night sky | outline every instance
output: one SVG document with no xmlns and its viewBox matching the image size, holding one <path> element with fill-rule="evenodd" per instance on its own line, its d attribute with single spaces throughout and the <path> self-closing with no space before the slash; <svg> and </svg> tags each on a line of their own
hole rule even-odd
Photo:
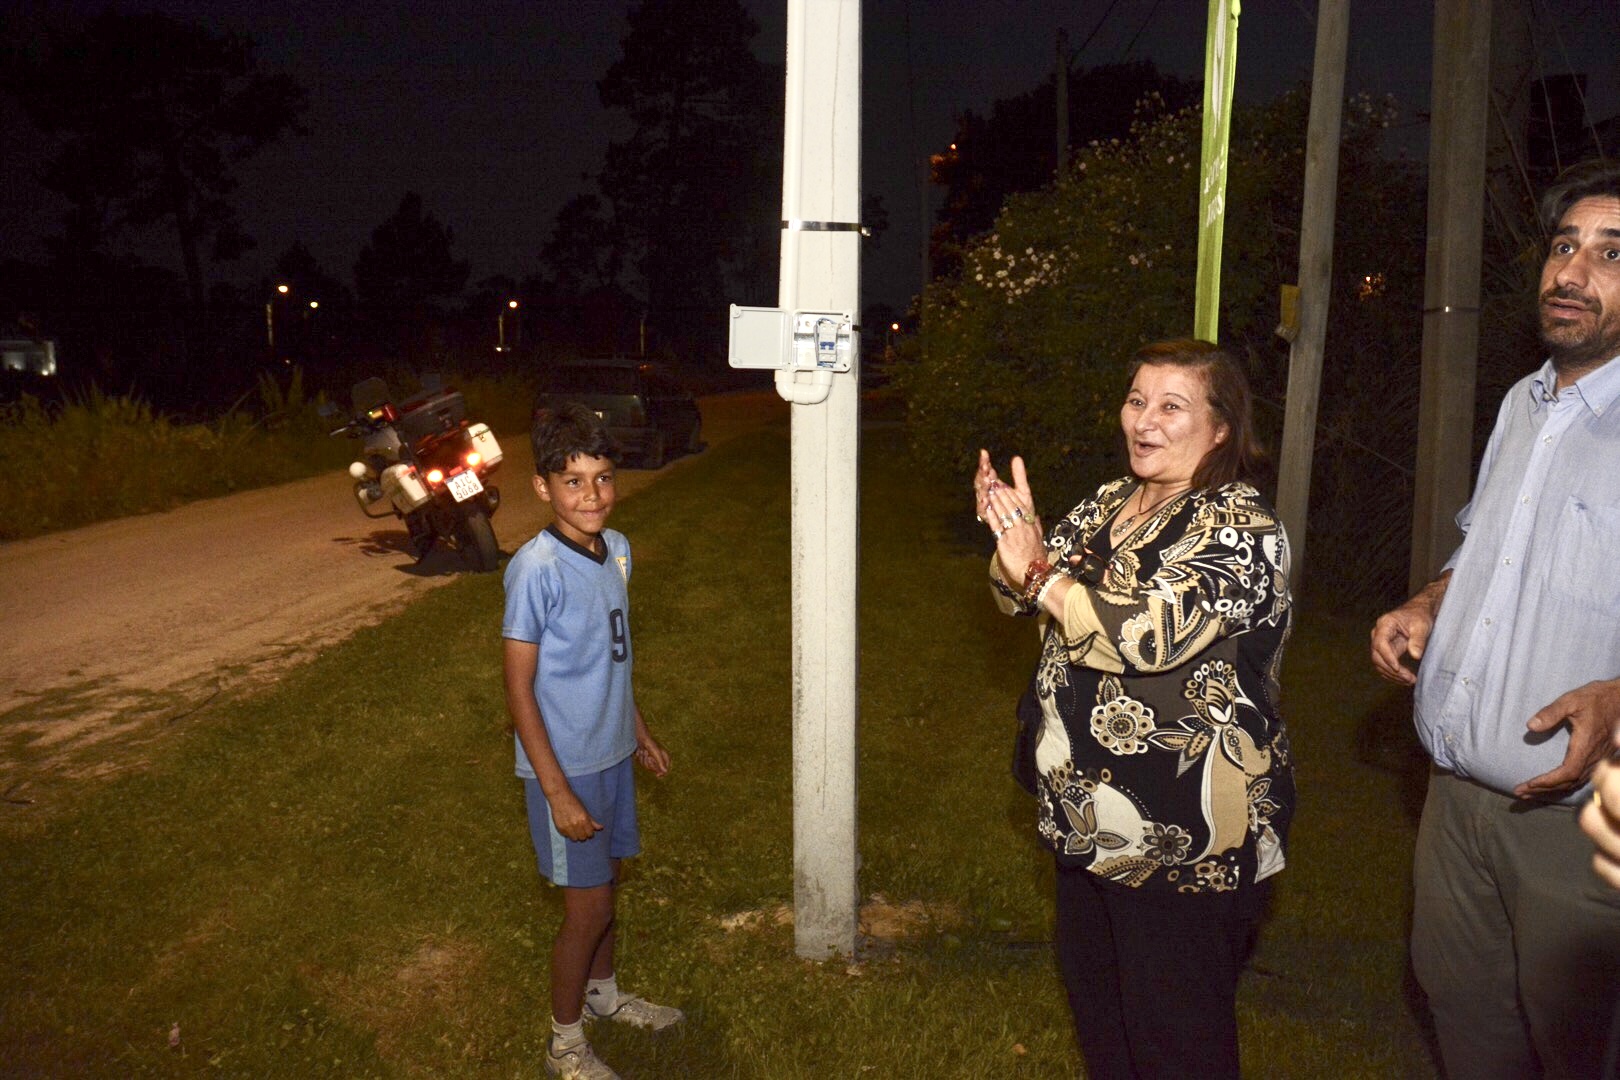
<svg viewBox="0 0 1620 1080">
<path fill-rule="evenodd" d="M 270 276 L 270 264 L 295 240 L 302 240 L 327 271 L 347 281 L 360 248 L 408 189 L 420 192 L 428 211 L 453 229 L 455 255 L 472 263 L 471 282 L 498 273 L 520 278 L 534 271 L 557 208 L 586 187 L 580 176 L 598 170 L 607 140 L 623 133 L 599 104 L 594 85 L 616 58 L 629 0 L 476 0 L 464 2 L 285 0 L 275 4 L 166 0 L 121 9 L 151 10 L 249 34 L 258 44 L 261 69 L 288 73 L 308 91 L 307 133 L 274 145 L 242 169 L 237 206 L 258 247 L 220 275 L 243 283 Z M 865 284 L 866 299 L 903 308 L 919 284 L 919 162 L 950 141 L 953 114 L 1031 89 L 1051 70 L 1056 28 L 1066 28 L 1080 67 L 1149 57 L 1167 72 L 1201 78 L 1206 4 L 1201 0 L 870 0 L 864 6 L 864 190 L 884 197 L 892 224 Z M 1394 94 L 1413 111 L 1427 106 L 1431 37 L 1430 5 L 1409 0 L 1354 0 L 1347 90 Z M 1585 71 L 1594 120 L 1620 111 L 1620 4 L 1610 0 L 1534 0 L 1543 72 Z M 1309 78 L 1316 6 L 1308 0 L 1244 0 L 1236 90 L 1240 100 L 1263 100 Z M 61 205 L 33 181 L 44 142 L 0 99 L 0 142 L 7 150 L 0 195 L 0 236 L 9 255 L 40 258 L 39 237 L 54 231 Z M 22 2 L 9 19 L 22 28 L 89 16 L 106 2 Z M 782 62 L 786 2 L 747 1 L 762 30 L 755 43 L 761 58 Z M 1426 152 L 1426 127 L 1416 124 L 1397 135 L 1397 148 L 1420 159 Z M 150 261 L 174 264 L 172 239 L 164 233 L 140 251 Z"/>
</svg>

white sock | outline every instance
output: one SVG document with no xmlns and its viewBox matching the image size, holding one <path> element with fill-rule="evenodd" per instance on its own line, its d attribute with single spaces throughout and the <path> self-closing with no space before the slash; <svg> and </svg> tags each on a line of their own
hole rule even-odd
<svg viewBox="0 0 1620 1080">
<path fill-rule="evenodd" d="M 583 1018 L 570 1024 L 565 1024 L 559 1021 L 553 1016 L 551 1021 L 553 1037 L 557 1049 L 562 1049 L 570 1047 L 584 1041 Z"/>
<path fill-rule="evenodd" d="M 592 979 L 587 982 L 586 1000 L 598 1015 L 609 1015 L 617 1009 L 619 1001 L 619 992 L 616 982 L 616 974 L 611 974 L 604 979 Z"/>
</svg>

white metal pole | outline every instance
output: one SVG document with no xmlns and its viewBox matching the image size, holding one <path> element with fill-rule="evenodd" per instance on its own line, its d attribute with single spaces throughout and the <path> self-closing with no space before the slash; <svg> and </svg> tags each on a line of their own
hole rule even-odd
<svg viewBox="0 0 1620 1080">
<path fill-rule="evenodd" d="M 805 372 L 819 380 L 808 385 L 786 370 L 777 375 L 778 388 L 792 404 L 793 765 L 795 949 L 800 956 L 818 959 L 854 953 L 858 911 L 857 852 L 857 641 L 859 360 L 848 373 Z M 784 311 L 859 312 L 860 0 L 788 0 L 783 212 L 779 304 Z"/>
</svg>

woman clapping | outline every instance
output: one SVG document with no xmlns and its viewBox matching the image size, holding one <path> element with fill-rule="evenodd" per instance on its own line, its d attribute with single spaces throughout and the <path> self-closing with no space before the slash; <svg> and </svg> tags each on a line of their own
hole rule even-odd
<svg viewBox="0 0 1620 1080">
<path fill-rule="evenodd" d="M 1038 801 L 1038 834 L 1057 859 L 1056 949 L 1089 1078 L 1239 1076 L 1234 991 L 1264 903 L 1262 883 L 1279 870 L 1295 796 L 1289 744 L 1277 706 L 1279 665 L 1290 622 L 1287 542 L 1276 514 L 1247 478 L 1257 456 L 1246 376 L 1231 356 L 1206 342 L 1183 340 L 1149 345 L 1136 355 L 1120 417 L 1132 474 L 1102 485 L 1043 536 L 1021 458 L 1011 459 L 1011 485 L 1003 482 L 983 451 L 974 481 L 976 509 L 997 541 L 989 573 L 998 604 L 1007 613 L 1040 616 L 1044 648 L 1019 710 L 1026 734 L 1024 768 Z"/>
</svg>

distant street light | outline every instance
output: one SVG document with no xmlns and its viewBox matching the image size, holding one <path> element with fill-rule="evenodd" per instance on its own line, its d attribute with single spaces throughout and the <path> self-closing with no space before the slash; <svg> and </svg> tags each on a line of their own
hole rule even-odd
<svg viewBox="0 0 1620 1080">
<path fill-rule="evenodd" d="M 267 347 L 273 358 L 275 346 L 274 317 L 274 306 L 275 296 L 271 296 L 265 303 L 267 342 Z M 276 285 L 276 293 L 282 295 L 289 294 L 290 286 L 284 283 Z"/>
<path fill-rule="evenodd" d="M 514 299 L 508 301 L 505 308 L 499 312 L 497 322 L 498 342 L 496 348 L 497 352 L 507 352 L 505 329 L 505 322 L 508 311 L 515 311 L 519 306 L 519 302 Z M 515 321 L 513 338 L 514 342 L 512 347 L 514 351 L 521 339 L 521 321 Z"/>
</svg>

